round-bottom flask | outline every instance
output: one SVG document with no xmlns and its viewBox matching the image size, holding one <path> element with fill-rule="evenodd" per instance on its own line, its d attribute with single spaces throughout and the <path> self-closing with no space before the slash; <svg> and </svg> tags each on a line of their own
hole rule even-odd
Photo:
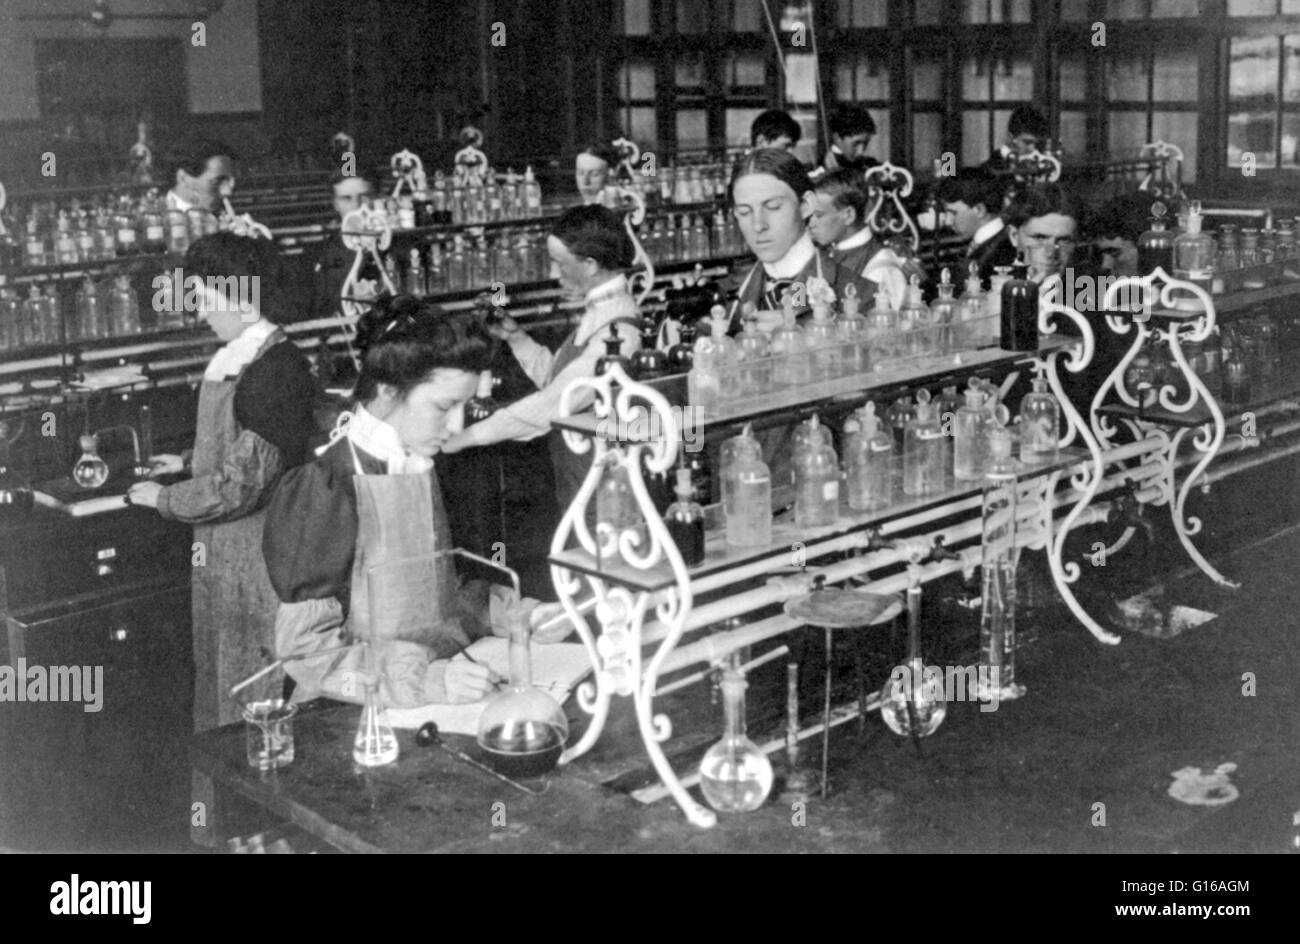
<svg viewBox="0 0 1300 944">
<path fill-rule="evenodd" d="M 766 754 L 745 735 L 745 691 L 747 684 L 738 666 L 738 657 L 733 652 L 720 682 L 724 703 L 725 730 L 723 738 L 709 749 L 701 762 L 699 770 L 701 789 L 708 804 L 720 812 L 747 812 L 759 808 L 770 793 L 774 778 L 772 766 Z"/>
<path fill-rule="evenodd" d="M 554 769 L 564 749 L 568 734 L 568 722 L 560 705 L 551 696 L 532 685 L 529 645 L 530 629 L 526 615 L 518 615 L 511 624 L 509 650 L 511 673 L 509 687 L 491 698 L 485 706 L 479 722 L 477 741 L 488 764 L 505 776 L 518 779 L 537 778 Z"/>
</svg>

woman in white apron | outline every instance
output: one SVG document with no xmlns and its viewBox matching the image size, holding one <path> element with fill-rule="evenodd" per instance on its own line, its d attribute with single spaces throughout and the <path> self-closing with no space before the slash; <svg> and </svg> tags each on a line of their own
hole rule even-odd
<svg viewBox="0 0 1300 944">
<path fill-rule="evenodd" d="M 296 684 L 295 700 L 321 695 L 358 703 L 372 666 L 361 648 L 310 656 L 364 638 L 373 641 L 381 702 L 394 707 L 475 701 L 492 690 L 487 668 L 452 655 L 505 620 L 491 620 L 485 587 L 459 579 L 452 558 L 433 556 L 454 546 L 433 458 L 447 439 L 461 428 L 464 403 L 475 393 L 481 371 L 487 368 L 491 338 L 470 315 L 446 316 L 417 299 L 400 298 L 369 313 L 359 328 L 357 343 L 364 353 L 354 410 L 345 416 L 315 460 L 285 476 L 270 503 L 263 547 L 271 581 L 281 601 L 276 618 L 277 655 L 308 656 L 285 665 Z"/>
</svg>

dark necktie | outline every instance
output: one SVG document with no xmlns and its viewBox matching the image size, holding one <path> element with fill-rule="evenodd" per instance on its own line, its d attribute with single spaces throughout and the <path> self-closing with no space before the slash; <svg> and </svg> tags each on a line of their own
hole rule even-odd
<svg viewBox="0 0 1300 944">
<path fill-rule="evenodd" d="M 765 275 L 765 282 L 762 309 L 779 311 L 783 309 L 782 296 L 788 291 L 792 290 L 797 280 L 793 279 L 774 279 Z"/>
</svg>

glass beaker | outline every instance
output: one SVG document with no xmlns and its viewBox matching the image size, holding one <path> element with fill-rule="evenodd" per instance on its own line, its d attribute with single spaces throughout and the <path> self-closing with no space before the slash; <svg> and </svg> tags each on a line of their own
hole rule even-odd
<svg viewBox="0 0 1300 944">
<path fill-rule="evenodd" d="M 294 744 L 293 721 L 298 709 L 297 704 L 285 702 L 284 698 L 275 698 L 248 703 L 243 706 L 242 712 L 246 725 L 246 755 L 249 766 L 262 771 L 275 770 L 290 765 L 294 759 Z"/>
<path fill-rule="evenodd" d="M 568 721 L 559 703 L 548 694 L 532 684 L 530 646 L 531 632 L 527 616 L 516 610 L 511 621 L 509 646 L 510 676 L 509 687 L 491 698 L 485 706 L 479 722 L 477 740 L 489 765 L 507 777 L 521 779 L 540 777 L 555 768 L 563 751 L 568 735 Z"/>
</svg>

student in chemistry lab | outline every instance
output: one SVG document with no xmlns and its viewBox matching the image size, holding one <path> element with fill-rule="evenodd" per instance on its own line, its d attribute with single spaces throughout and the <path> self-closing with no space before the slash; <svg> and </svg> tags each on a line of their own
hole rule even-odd
<svg viewBox="0 0 1300 944">
<path fill-rule="evenodd" d="M 611 324 L 621 340 L 620 352 L 627 358 L 639 347 L 639 314 L 624 271 L 633 264 L 633 246 L 619 215 L 601 206 L 574 207 L 561 215 L 547 241 L 554 276 L 568 301 L 582 301 L 585 310 L 576 326 L 555 353 L 535 341 L 508 316 L 490 330 L 507 343 L 518 363 L 540 389 L 451 437 L 443 448 L 447 453 L 508 440 L 531 440 L 548 434 L 560 510 L 567 510 L 586 476 L 592 456 L 574 454 L 550 424 L 557 417 L 561 393 L 573 378 L 594 376 L 596 361 L 604 354 Z"/>
<path fill-rule="evenodd" d="M 823 176 L 816 181 L 813 212 L 809 220 L 809 230 L 816 244 L 826 250 L 832 259 L 842 267 L 872 282 L 889 307 L 896 310 L 902 305 L 908 282 L 903 267 L 903 260 L 877 237 L 866 222 L 868 195 L 861 175 L 852 170 L 842 169 Z"/>
<path fill-rule="evenodd" d="M 295 700 L 323 695 L 356 703 L 365 696 L 359 681 L 370 669 L 362 647 L 329 652 L 360 638 L 375 640 L 380 702 L 395 707 L 476 701 L 489 693 L 493 684 L 487 667 L 454 656 L 480 635 L 507 635 L 509 614 L 523 608 L 537 624 L 557 613 L 559 608 L 516 599 L 458 575 L 454 557 L 433 555 L 454 547 L 435 457 L 463 425 L 463 410 L 488 363 L 491 340 L 481 325 L 468 313 L 448 315 L 423 298 L 382 299 L 359 323 L 356 343 L 363 359 L 352 412 L 345 414 L 316 458 L 285 476 L 269 504 L 263 548 L 269 575 L 280 601 L 275 622 L 276 652 L 281 657 L 302 656 L 284 667 L 296 683 Z M 566 624 L 538 642 L 557 641 L 570 631 Z"/>
<path fill-rule="evenodd" d="M 617 202 L 617 196 L 612 187 L 613 174 L 620 161 L 619 155 L 609 144 L 593 143 L 582 150 L 575 159 L 575 182 L 583 205 L 601 204 L 606 205 Z"/>
</svg>

